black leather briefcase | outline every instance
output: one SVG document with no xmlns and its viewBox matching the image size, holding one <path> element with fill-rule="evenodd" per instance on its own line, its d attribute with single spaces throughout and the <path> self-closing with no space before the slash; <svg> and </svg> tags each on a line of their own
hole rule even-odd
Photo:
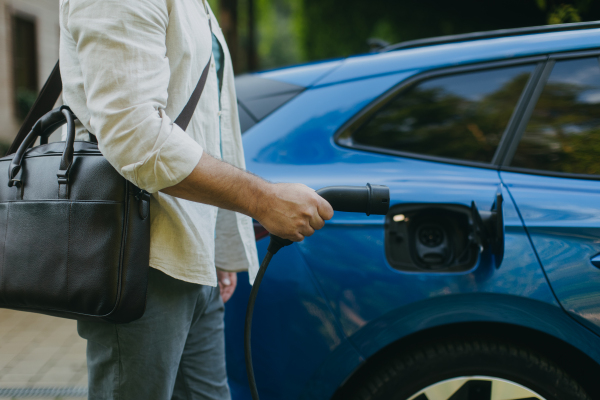
<svg viewBox="0 0 600 400">
<path fill-rule="evenodd" d="M 75 117 L 68 107 L 62 107 L 48 113 L 38 121 L 14 154 L 0 159 L 0 171 L 9 172 L 0 175 L 0 307 L 36 312 L 76 319 L 101 319 L 114 322 L 129 322 L 142 316 L 145 309 L 147 279 L 149 264 L 150 196 L 121 177 L 102 155 L 95 142 L 75 142 Z M 56 142 L 28 149 L 38 137 L 46 138 L 66 122 L 68 126 L 67 142 Z"/>
<path fill-rule="evenodd" d="M 0 307 L 33 312 L 80 320 L 101 320 L 118 323 L 130 322 L 141 317 L 145 310 L 149 257 L 150 229 L 150 195 L 123 178 L 100 153 L 94 135 L 89 142 L 75 142 L 75 115 L 65 106 L 45 113 L 56 102 L 63 87 L 57 64 L 6 156 L 0 161 L 0 186 Z M 210 65 L 209 59 L 188 102 L 175 122 L 184 130 L 188 126 L 206 83 Z M 68 132 L 66 142 L 47 143 L 49 135 L 66 123 Z M 39 136 L 41 145 L 30 148 Z"/>
</svg>

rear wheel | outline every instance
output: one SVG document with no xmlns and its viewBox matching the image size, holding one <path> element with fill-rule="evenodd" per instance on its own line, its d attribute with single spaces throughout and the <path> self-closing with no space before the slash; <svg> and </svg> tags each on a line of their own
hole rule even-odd
<svg viewBox="0 0 600 400">
<path fill-rule="evenodd" d="M 466 342 L 452 341 L 423 348 L 395 359 L 379 368 L 362 382 L 353 387 L 351 395 L 346 397 L 355 400 L 532 400 L 590 400 L 588 396 L 577 382 L 554 364 L 526 349 L 502 343 L 487 341 L 472 341 Z"/>
</svg>

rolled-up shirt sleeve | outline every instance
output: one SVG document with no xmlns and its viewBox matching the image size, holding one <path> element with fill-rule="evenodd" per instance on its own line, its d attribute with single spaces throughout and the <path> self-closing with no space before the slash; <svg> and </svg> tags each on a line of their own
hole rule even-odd
<svg viewBox="0 0 600 400">
<path fill-rule="evenodd" d="M 170 70 L 166 47 L 166 34 L 169 18 L 169 11 L 165 0 L 104 0 L 98 1 L 70 0 L 66 26 L 76 46 L 78 60 L 80 64 L 89 117 L 89 130 L 96 135 L 101 152 L 120 174 L 137 186 L 152 193 L 177 184 L 190 174 L 198 163 L 203 153 L 202 147 L 172 121 L 166 113 Z"/>
</svg>

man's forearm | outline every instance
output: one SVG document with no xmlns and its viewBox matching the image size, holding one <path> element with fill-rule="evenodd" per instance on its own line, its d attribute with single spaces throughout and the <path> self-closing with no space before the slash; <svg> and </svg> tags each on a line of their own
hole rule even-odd
<svg viewBox="0 0 600 400">
<path fill-rule="evenodd" d="M 190 175 L 177 185 L 161 190 L 166 194 L 188 200 L 212 205 L 245 214 L 257 220 L 270 232 L 278 236 L 295 241 L 301 241 L 304 237 L 312 235 L 315 229 L 321 229 L 325 221 L 333 217 L 333 210 L 327 201 L 322 198 L 313 190 L 302 184 L 282 183 L 272 184 L 256 176 L 214 158 L 204 152 L 199 162 Z"/>
<path fill-rule="evenodd" d="M 260 208 L 257 203 L 268 197 L 268 193 L 270 184 L 261 178 L 214 158 L 205 152 L 197 165 L 190 175 L 177 185 L 161 190 L 166 194 L 188 200 L 211 205 L 242 213 L 256 219 L 260 219 Z"/>
</svg>

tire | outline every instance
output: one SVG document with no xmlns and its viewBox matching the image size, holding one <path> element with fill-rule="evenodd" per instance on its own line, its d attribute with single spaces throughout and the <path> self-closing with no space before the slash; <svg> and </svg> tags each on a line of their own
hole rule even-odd
<svg viewBox="0 0 600 400">
<path fill-rule="evenodd" d="M 553 363 L 535 354 L 529 350 L 508 344 L 491 341 L 452 341 L 429 346 L 396 358 L 378 368 L 362 381 L 352 385 L 351 394 L 343 397 L 354 400 L 435 400 L 427 397 L 427 393 L 437 400 L 494 400 L 507 397 L 492 395 L 498 390 L 516 390 L 520 394 L 514 399 L 577 400 L 591 400 L 578 383 Z M 492 392 L 492 385 L 497 385 Z M 431 394 L 437 391 L 438 395 Z"/>
</svg>

